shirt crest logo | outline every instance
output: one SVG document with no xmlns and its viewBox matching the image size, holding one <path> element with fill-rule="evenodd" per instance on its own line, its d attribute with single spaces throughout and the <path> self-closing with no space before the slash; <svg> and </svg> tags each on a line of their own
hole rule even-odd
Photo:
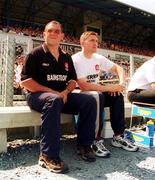
<svg viewBox="0 0 155 180">
<path fill-rule="evenodd" d="M 64 62 L 64 67 L 67 72 L 69 70 L 69 66 L 67 62 L 65 64 Z"/>
<path fill-rule="evenodd" d="M 42 63 L 42 66 L 49 67 L 49 63 Z"/>
<path fill-rule="evenodd" d="M 98 71 L 99 71 L 100 68 L 98 64 L 95 65 L 95 70 Z"/>
</svg>

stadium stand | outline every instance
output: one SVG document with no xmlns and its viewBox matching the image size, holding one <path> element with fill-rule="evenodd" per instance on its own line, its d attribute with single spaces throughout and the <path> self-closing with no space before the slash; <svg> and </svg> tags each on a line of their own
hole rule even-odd
<svg viewBox="0 0 155 180">
<path fill-rule="evenodd" d="M 60 21 L 63 25 L 66 36 L 64 42 L 77 44 L 80 42 L 78 40 L 80 35 L 83 30 L 86 30 L 87 26 L 95 27 L 94 30 L 99 27 L 101 31 L 100 33 L 101 39 L 101 48 L 104 48 L 119 51 L 150 56 L 154 56 L 155 45 L 155 37 L 154 33 L 155 21 L 155 15 L 147 13 L 127 5 L 121 4 L 115 1 L 99 1 L 91 0 L 91 2 L 87 0 L 83 0 L 81 1 L 75 0 L 73 4 L 71 0 L 66 1 L 64 0 L 46 1 L 48 0 L 32 1 L 26 1 L 21 4 L 20 1 L 8 0 L 5 3 L 5 0 L 0 0 L 0 9 L 1 15 L 0 27 L 1 31 L 12 33 L 23 34 L 27 36 L 42 37 L 43 26 L 52 19 L 56 19 Z M 15 8 L 11 5 L 14 4 Z M 52 12 L 49 10 L 52 9 Z"/>
<path fill-rule="evenodd" d="M 112 50 L 117 51 L 131 53 L 141 55 L 150 56 L 154 56 L 155 54 L 155 52 L 151 50 L 142 48 L 140 47 L 136 47 L 119 43 L 115 43 L 108 41 L 102 41 L 100 44 L 100 48 Z M 33 29 L 30 27 L 26 28 L 22 28 L 22 27 L 16 25 L 14 26 L 10 26 L 6 27 L 2 25 L 1 24 L 2 29 L 1 32 L 12 34 L 15 34 L 25 36 L 29 36 L 34 37 L 43 38 L 43 30 L 39 29 L 39 27 L 35 28 L 37 29 Z M 63 42 L 74 44 L 79 44 L 79 39 L 73 36 L 67 35 L 64 38 Z"/>
</svg>

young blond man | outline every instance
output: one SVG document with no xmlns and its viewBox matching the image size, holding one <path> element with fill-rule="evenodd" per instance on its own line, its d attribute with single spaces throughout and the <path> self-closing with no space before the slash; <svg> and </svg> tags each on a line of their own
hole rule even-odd
<svg viewBox="0 0 155 180">
<path fill-rule="evenodd" d="M 96 156 L 103 157 L 107 157 L 111 154 L 104 146 L 103 138 L 101 136 L 101 132 L 103 125 L 103 115 L 104 107 L 110 107 L 110 119 L 112 128 L 114 132 L 113 138 L 111 142 L 113 146 L 122 148 L 129 151 L 137 151 L 138 148 L 132 143 L 126 140 L 124 137 L 125 122 L 124 117 L 124 101 L 122 93 L 124 90 L 125 78 L 123 68 L 116 64 L 111 61 L 105 57 L 96 53 L 98 45 L 98 37 L 97 33 L 90 31 L 83 33 L 80 38 L 80 43 L 82 50 L 72 56 L 72 57 L 77 75 L 78 80 L 78 84 L 81 90 L 86 91 L 96 91 L 99 93 L 100 105 L 100 126 L 97 134 L 96 135 L 96 139 L 92 145 L 93 150 Z M 100 85 L 100 75 L 102 71 L 107 72 L 113 72 L 117 74 L 119 78 L 119 84 L 112 84 Z"/>
</svg>

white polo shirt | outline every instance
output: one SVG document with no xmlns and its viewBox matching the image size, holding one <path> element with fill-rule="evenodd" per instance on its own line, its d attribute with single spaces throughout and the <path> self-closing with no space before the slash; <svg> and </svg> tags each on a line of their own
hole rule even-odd
<svg viewBox="0 0 155 180">
<path fill-rule="evenodd" d="M 131 79 L 128 87 L 128 91 L 134 91 L 136 89 L 144 89 L 148 90 L 153 88 L 151 88 L 151 83 L 155 83 L 155 57 L 153 57 L 153 58 L 147 61 L 137 69 L 135 73 Z"/>
<path fill-rule="evenodd" d="M 89 58 L 89 59 L 85 57 L 82 51 L 79 52 L 73 55 L 72 56 L 73 61 L 77 75 L 77 77 L 78 79 L 85 78 L 87 79 L 87 82 L 94 83 L 99 83 L 100 75 L 101 71 L 108 71 L 113 67 L 114 63 L 105 57 L 96 53 L 93 54 L 91 58 Z"/>
</svg>

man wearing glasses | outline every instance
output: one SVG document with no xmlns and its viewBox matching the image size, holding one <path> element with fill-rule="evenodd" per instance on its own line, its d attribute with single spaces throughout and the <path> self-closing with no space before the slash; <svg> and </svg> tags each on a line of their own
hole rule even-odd
<svg viewBox="0 0 155 180">
<path fill-rule="evenodd" d="M 61 112 L 65 113 L 74 114 L 79 114 L 79 120 L 77 126 L 77 151 L 79 155 L 81 155 L 82 159 L 89 162 L 95 162 L 95 156 L 91 149 L 91 145 L 94 139 L 95 135 L 95 123 L 97 107 L 95 98 L 89 95 L 77 93 L 70 93 L 75 89 L 77 77 L 75 71 L 71 57 L 66 53 L 62 51 L 60 47 L 60 43 L 64 36 L 62 31 L 62 27 L 60 23 L 56 21 L 51 21 L 46 25 L 44 30 L 43 35 L 45 41 L 42 46 L 35 48 L 26 58 L 22 73 L 22 78 L 21 85 L 28 91 L 27 98 L 28 103 L 31 108 L 37 111 L 41 112 L 41 131 L 40 150 L 39 165 L 46 168 L 52 172 L 59 173 L 64 173 L 68 171 L 68 167 L 61 159 L 59 155 L 60 151 L 60 138 L 61 134 L 60 129 L 60 118 Z"/>
</svg>

